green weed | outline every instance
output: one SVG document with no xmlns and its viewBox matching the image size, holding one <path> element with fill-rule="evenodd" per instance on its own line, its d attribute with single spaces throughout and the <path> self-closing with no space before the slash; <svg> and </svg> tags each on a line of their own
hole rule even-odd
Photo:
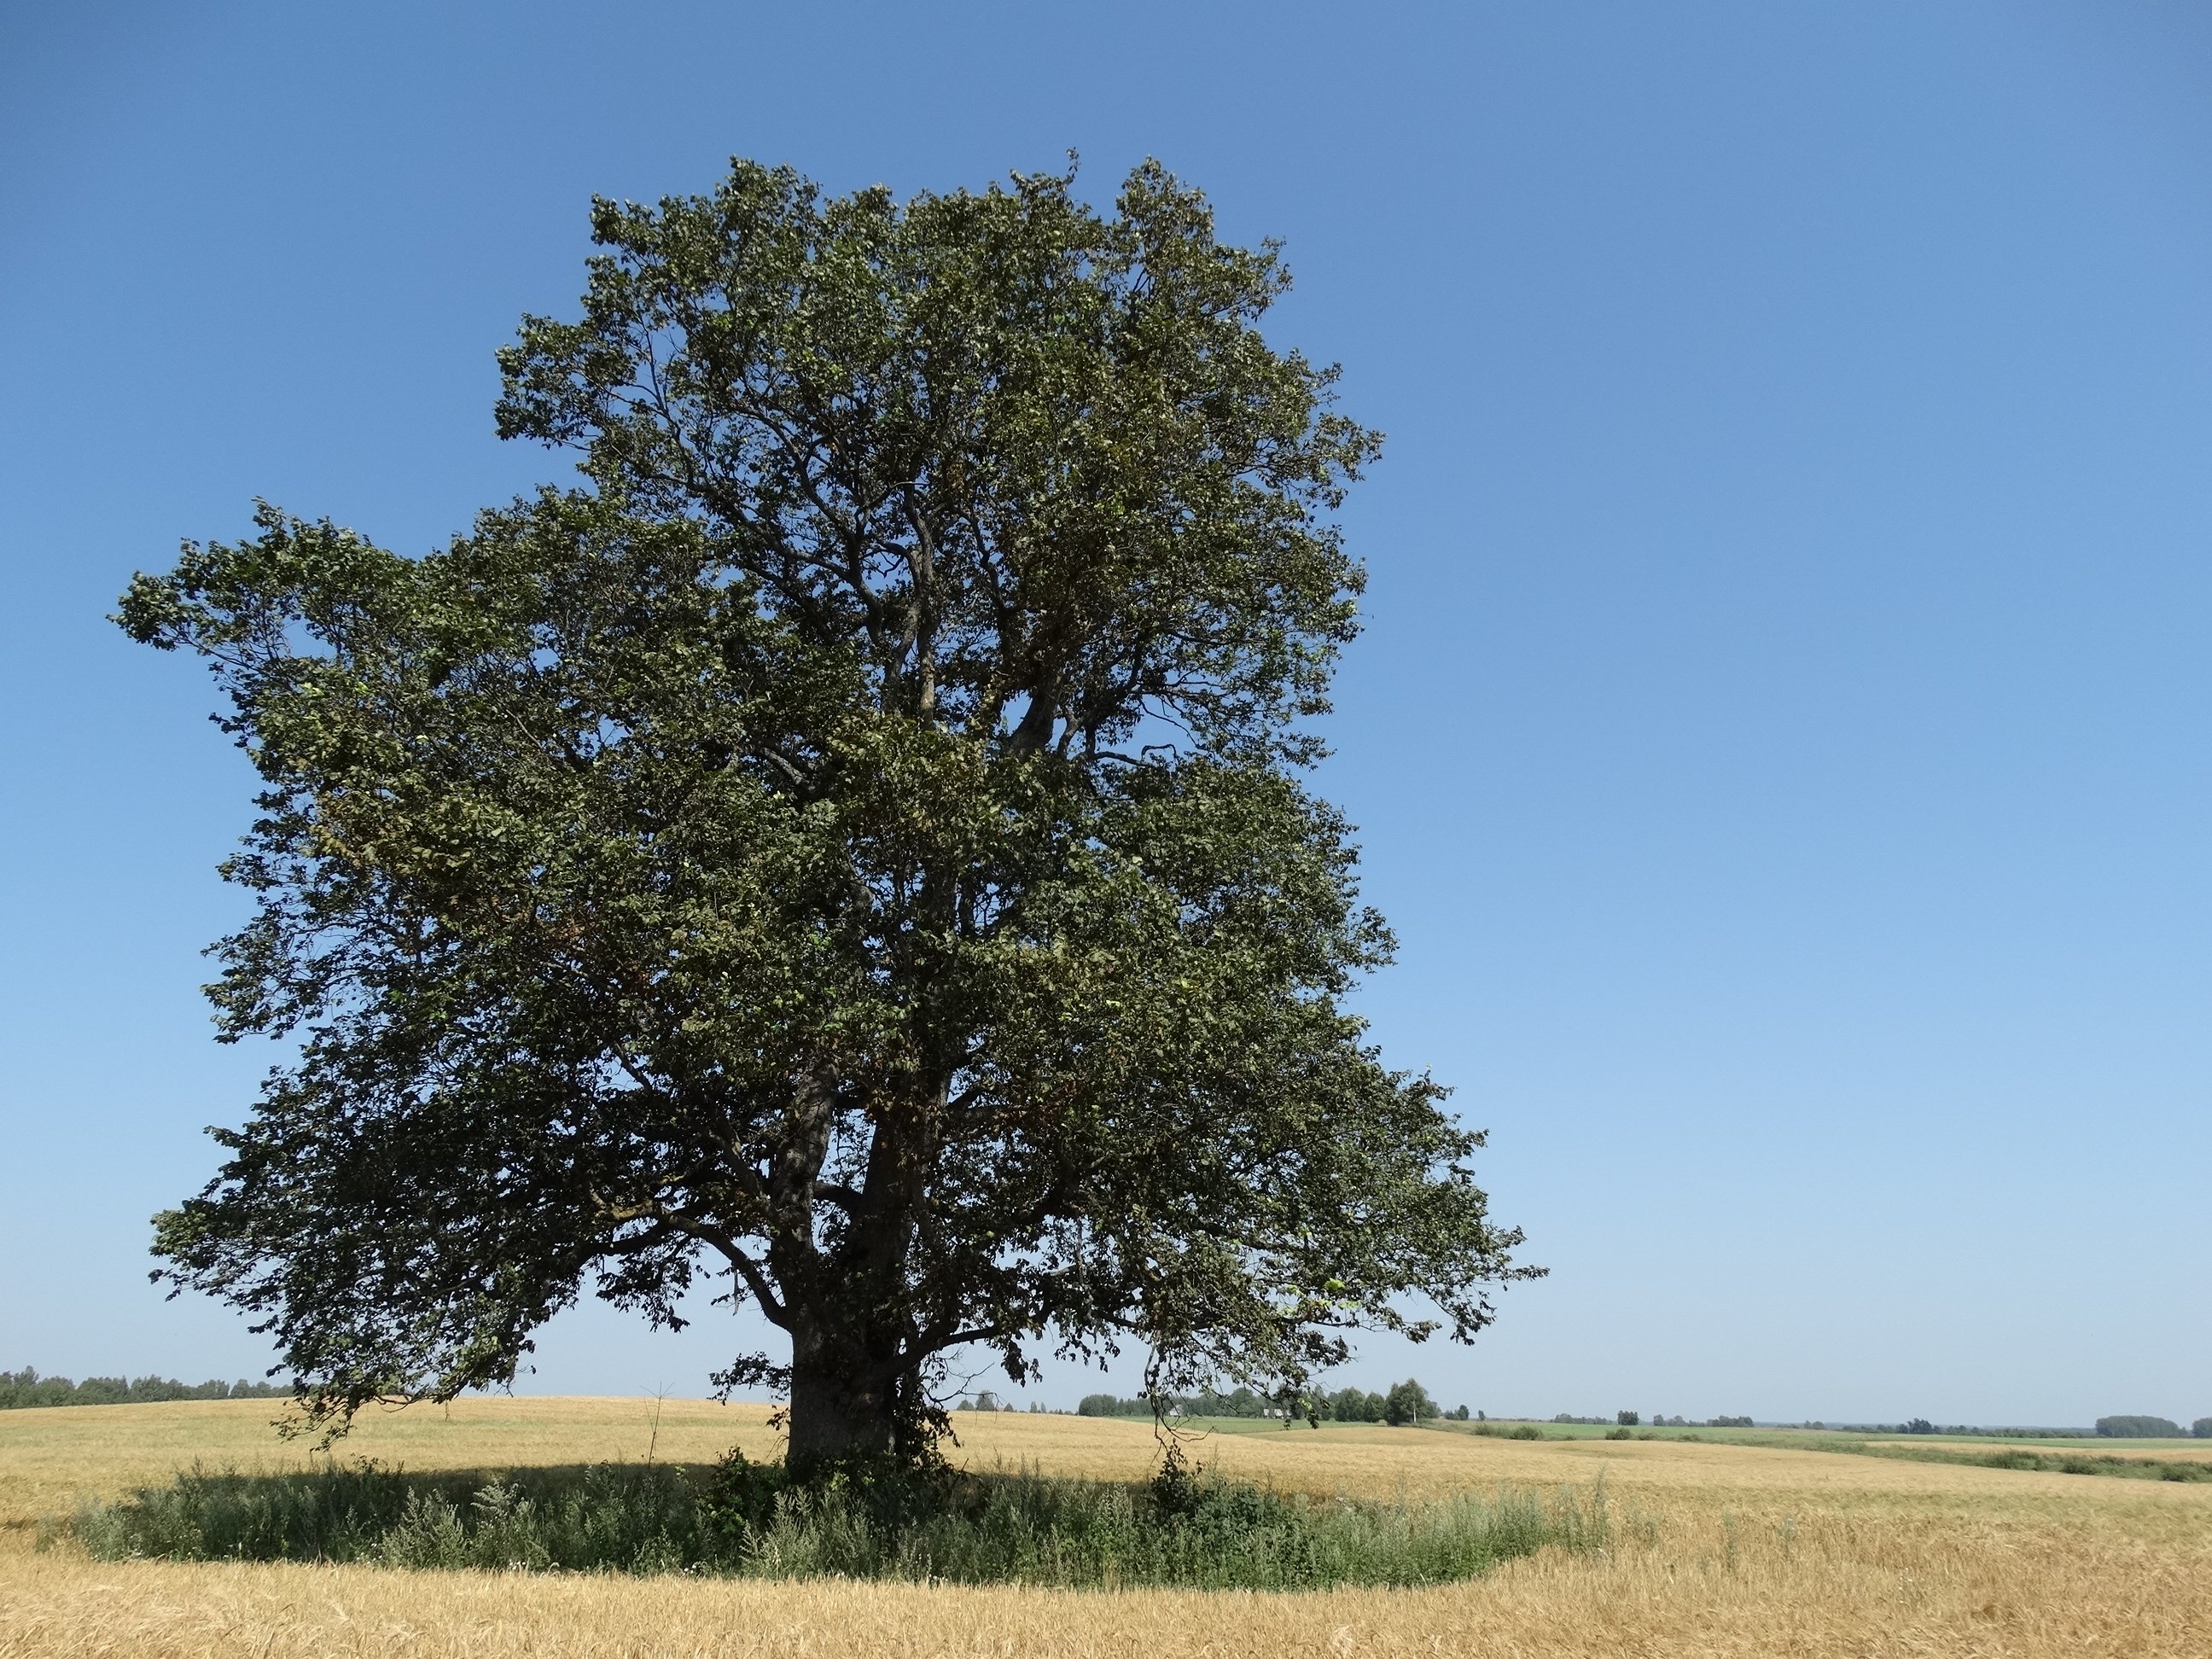
<svg viewBox="0 0 2212 1659">
<path fill-rule="evenodd" d="M 1418 1504 L 1311 1500 L 1182 1470 L 1144 1486 L 1014 1473 L 947 1476 L 932 1484 L 872 1480 L 862 1471 L 801 1486 L 734 1456 L 710 1470 L 629 1465 L 421 1475 L 369 1464 L 293 1474 L 187 1472 L 167 1486 L 80 1510 L 66 1530 L 95 1558 L 360 1562 L 415 1568 L 700 1573 L 768 1577 L 840 1577 L 1088 1587 L 1139 1586 L 1293 1589 L 1340 1584 L 1409 1585 L 1458 1580 L 1552 1544 L 1578 1550 L 1602 1547 L 1611 1529 L 1602 1498 L 1510 1492 Z"/>
</svg>

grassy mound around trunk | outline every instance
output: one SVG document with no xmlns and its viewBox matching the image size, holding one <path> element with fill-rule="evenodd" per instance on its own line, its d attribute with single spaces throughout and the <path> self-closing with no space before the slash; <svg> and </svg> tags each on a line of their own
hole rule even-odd
<svg viewBox="0 0 2212 1659">
<path fill-rule="evenodd" d="M 1273 1589 L 1433 1583 L 1467 1577 L 1551 1544 L 1581 1550 L 1602 1545 L 1609 1529 L 1602 1493 L 1502 1492 L 1413 1504 L 1310 1499 L 1176 1469 L 1143 1486 L 1007 1472 L 913 1480 L 848 1473 L 805 1486 L 734 1456 L 709 1469 L 619 1465 L 420 1474 L 372 1464 L 273 1475 L 196 1469 L 118 1502 L 84 1505 L 61 1530 L 100 1559 L 310 1560 L 423 1568 L 879 1578 L 1103 1588 L 1146 1585 Z"/>
</svg>

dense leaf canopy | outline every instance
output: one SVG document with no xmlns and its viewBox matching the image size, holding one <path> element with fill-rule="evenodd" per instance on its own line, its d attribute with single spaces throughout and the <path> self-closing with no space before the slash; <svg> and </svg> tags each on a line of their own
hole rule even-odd
<svg viewBox="0 0 2212 1659">
<path fill-rule="evenodd" d="M 643 207 L 602 203 L 581 319 L 530 319 L 502 358 L 501 432 L 577 449 L 586 481 L 490 512 L 442 553 L 410 559 L 264 507 L 251 540 L 186 549 L 172 573 L 135 580 L 119 618 L 136 638 L 207 655 L 264 785 L 259 819 L 227 872 L 259 901 L 212 988 L 225 1034 L 295 1039 L 212 1184 L 159 1224 L 168 1274 L 263 1316 L 320 1415 L 511 1377 L 542 1322 L 591 1291 L 670 1324 L 702 1272 L 791 1334 L 790 1363 L 746 1356 L 724 1378 L 791 1388 L 794 1453 L 929 1443 L 937 1357 L 981 1342 L 1018 1379 L 1045 1346 L 1089 1355 L 1143 1344 L 1161 1389 L 1229 1377 L 1294 1388 L 1358 1326 L 1474 1333 L 1520 1236 L 1492 1226 L 1437 1087 L 1384 1066 L 1340 1000 L 1390 942 L 1356 896 L 1346 825 L 1300 781 L 1362 580 L 1329 518 L 1377 441 L 1332 407 L 1332 373 L 1267 345 L 1256 324 L 1287 282 L 1275 252 L 1218 243 L 1204 198 L 1152 166 L 1132 174 L 1110 217 L 1076 201 L 1071 175 L 900 202 L 881 190 L 829 200 L 794 173 L 738 163 L 714 194 Z"/>
</svg>

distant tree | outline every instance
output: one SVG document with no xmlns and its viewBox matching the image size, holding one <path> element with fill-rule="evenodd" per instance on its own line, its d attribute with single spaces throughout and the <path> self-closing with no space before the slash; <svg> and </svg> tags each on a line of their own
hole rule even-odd
<svg viewBox="0 0 2212 1659">
<path fill-rule="evenodd" d="M 705 1274 L 788 1335 L 788 1358 L 742 1355 L 717 1381 L 787 1393 L 793 1465 L 878 1453 L 926 1457 L 941 1428 L 931 1399 L 947 1350 L 981 1344 L 1024 1382 L 1042 1344 L 1093 1358 L 1142 1342 L 1160 1395 L 1235 1379 L 1295 1388 L 1368 1328 L 1474 1338 L 1521 1236 L 1493 1225 L 1437 1085 L 1385 1066 L 1344 999 L 1393 943 L 1356 892 L 1347 825 L 1304 781 L 1363 581 L 1334 514 L 1379 441 L 1333 408 L 1334 372 L 1267 343 L 1258 323 L 1288 283 L 1275 249 L 1221 243 L 1204 197 L 1147 164 L 1104 215 L 1075 199 L 1072 174 L 901 201 L 879 187 L 830 200 L 797 173 L 739 162 L 710 197 L 598 205 L 580 319 L 529 318 L 501 360 L 501 434 L 575 450 L 588 484 L 488 512 L 447 550 L 415 559 L 265 507 L 252 540 L 187 549 L 173 572 L 134 580 L 118 619 L 137 640 L 206 656 L 264 789 L 245 849 L 226 866 L 259 909 L 222 948 L 221 1033 L 295 1039 L 210 1186 L 158 1223 L 168 1282 L 228 1297 L 274 1333 L 313 1418 L 512 1380 L 545 1321 L 588 1291 L 668 1327 Z"/>
<path fill-rule="evenodd" d="M 1334 1400 L 1334 1414 L 1337 1420 L 1347 1422 L 1379 1422 L 1383 1420 L 1388 1403 L 1383 1395 L 1348 1387 L 1339 1391 Z"/>
<path fill-rule="evenodd" d="M 34 1408 L 73 1403 L 75 1383 L 68 1377 L 44 1377 L 33 1368 L 27 1368 L 18 1372 L 0 1372 L 0 1408 Z"/>
<path fill-rule="evenodd" d="M 1638 1411 L 1619 1411 L 1616 1415 L 1616 1422 L 1620 1426 L 1637 1426 L 1640 1422 L 1640 1415 Z"/>
<path fill-rule="evenodd" d="M 1747 1428 L 1754 1426 L 1753 1419 L 1748 1416 L 1718 1416 L 1709 1419 L 1707 1426 L 1720 1428 Z"/>
<path fill-rule="evenodd" d="M 133 1380 L 94 1377 L 80 1384 L 65 1376 L 41 1376 L 33 1367 L 17 1372 L 0 1372 L 0 1409 L 70 1406 L 115 1405 L 168 1401 L 279 1397 L 291 1392 L 286 1388 L 241 1380 L 233 1384 L 213 1379 L 194 1386 L 150 1374 Z"/>
<path fill-rule="evenodd" d="M 1469 1408 L 1463 1403 L 1455 1407 L 1451 1415 L 1455 1420 L 1465 1422 L 1469 1420 Z"/>
<path fill-rule="evenodd" d="M 2212 1418 L 2201 1418 L 2195 1420 L 2192 1428 L 2193 1437 L 2212 1438 Z"/>
<path fill-rule="evenodd" d="M 1249 1387 L 1240 1385 L 1226 1395 L 1213 1395 L 1208 1401 L 1206 1414 L 1244 1418 L 1258 1417 L 1265 1412 L 1265 1402 Z"/>
<path fill-rule="evenodd" d="M 1438 1408 L 1424 1387 L 1417 1380 L 1408 1379 L 1392 1387 L 1386 1396 L 1383 1420 L 1393 1426 L 1406 1426 L 1437 1418 Z"/>
<path fill-rule="evenodd" d="M 2183 1437 L 2179 1424 L 2161 1417 L 2148 1415 L 2116 1415 L 2099 1418 L 2095 1424 L 2096 1433 L 2100 1437 L 2130 1438 L 2168 1438 Z"/>
</svg>

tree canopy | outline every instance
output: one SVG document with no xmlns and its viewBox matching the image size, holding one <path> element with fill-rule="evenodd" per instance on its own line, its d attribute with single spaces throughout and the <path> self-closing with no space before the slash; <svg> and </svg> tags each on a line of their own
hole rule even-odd
<svg viewBox="0 0 2212 1659">
<path fill-rule="evenodd" d="M 1047 1350 L 1092 1358 L 1140 1344 L 1156 1392 L 1241 1380 L 1293 1390 L 1362 1327 L 1473 1337 L 1522 1236 L 1493 1224 L 1437 1084 L 1387 1067 L 1341 999 L 1392 944 L 1357 894 L 1347 825 L 1303 781 L 1363 580 L 1332 516 L 1379 440 L 1334 407 L 1334 371 L 1268 345 L 1257 325 L 1289 281 L 1275 249 L 1218 242 L 1205 198 L 1152 164 L 1130 175 L 1110 216 L 1076 199 L 1073 173 L 899 201 L 881 188 L 832 198 L 793 172 L 738 162 L 711 196 L 594 206 L 595 255 L 578 320 L 529 317 L 501 359 L 501 433 L 576 451 L 583 481 L 492 509 L 441 552 L 400 557 L 344 529 L 262 507 L 250 539 L 186 547 L 172 572 L 134 579 L 118 618 L 137 640 L 204 654 L 229 702 L 223 720 L 264 780 L 257 822 L 224 872 L 258 901 L 211 988 L 222 1036 L 293 1040 L 206 1191 L 157 1220 L 167 1279 L 229 1297 L 274 1332 L 316 1418 L 511 1379 L 546 1318 L 592 1292 L 672 1326 L 703 1274 L 790 1335 L 790 1356 L 741 1355 L 718 1381 L 788 1389 L 794 1460 L 932 1444 L 940 1356 L 982 1343 L 1018 1381 Z"/>
<path fill-rule="evenodd" d="M 2181 1437 L 2184 1432 L 2176 1422 L 2158 1416 L 2144 1414 L 2124 1415 L 2100 1417 L 2094 1425 L 2096 1432 L 2100 1437 L 2136 1438 L 2162 1438 Z"/>
</svg>

